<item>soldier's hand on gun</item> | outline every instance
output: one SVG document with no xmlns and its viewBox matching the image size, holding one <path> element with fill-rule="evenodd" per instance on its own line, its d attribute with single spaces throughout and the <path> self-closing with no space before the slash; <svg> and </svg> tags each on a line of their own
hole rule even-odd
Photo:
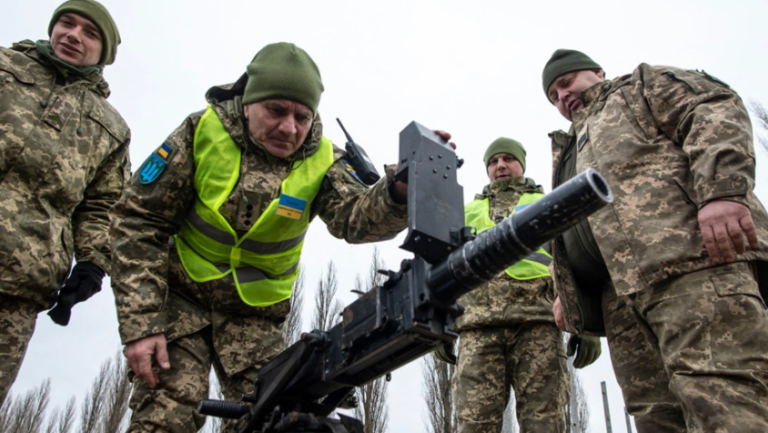
<svg viewBox="0 0 768 433">
<path fill-rule="evenodd" d="M 572 335 L 569 339 L 567 346 L 567 356 L 569 357 L 575 354 L 576 356 L 573 362 L 574 368 L 580 369 L 590 365 L 596 361 L 601 356 L 601 345 L 599 337 Z"/>
<path fill-rule="evenodd" d="M 735 258 L 734 249 L 737 255 L 746 252 L 744 235 L 751 247 L 756 247 L 758 243 L 757 230 L 748 207 L 736 202 L 725 200 L 716 200 L 707 204 L 698 211 L 698 219 L 702 235 L 704 246 L 713 262 L 733 262 Z"/>
<path fill-rule="evenodd" d="M 397 203 L 406 203 L 407 199 L 407 184 L 399 181 L 394 181 L 389 192 Z M 441 130 L 433 130 L 433 132 L 439 136 L 444 140 L 449 141 L 449 145 L 454 149 L 456 149 L 456 145 L 454 142 L 450 142 L 451 134 L 445 131 Z"/>
<path fill-rule="evenodd" d="M 137 376 L 153 388 L 160 382 L 157 373 L 152 367 L 152 356 L 154 355 L 160 368 L 167 370 L 171 367 L 167 350 L 167 343 L 164 334 L 160 333 L 132 342 L 126 345 L 125 355 L 128 361 L 129 368 Z"/>
</svg>

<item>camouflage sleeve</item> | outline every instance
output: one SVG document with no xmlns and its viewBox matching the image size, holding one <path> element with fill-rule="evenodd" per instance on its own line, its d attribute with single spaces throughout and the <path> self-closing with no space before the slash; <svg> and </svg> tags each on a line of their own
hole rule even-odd
<svg viewBox="0 0 768 433">
<path fill-rule="evenodd" d="M 130 177 L 130 162 L 128 153 L 130 140 L 130 131 L 127 139 L 111 154 L 100 165 L 93 179 L 84 192 L 84 197 L 73 213 L 72 222 L 75 245 L 75 257 L 78 262 L 90 262 L 98 266 L 107 273 L 111 275 L 111 252 L 109 242 L 109 219 L 108 212 L 121 196 L 125 185 L 125 180 Z"/>
<path fill-rule="evenodd" d="M 715 199 L 728 199 L 747 204 L 746 194 L 754 187 L 755 173 L 755 157 L 752 141 L 752 129 L 747 110 L 739 96 L 724 83 L 708 74 L 666 67 L 654 67 L 644 64 L 638 68 L 644 87 L 644 94 L 656 123 L 666 136 L 679 145 L 689 157 L 694 186 L 700 207 Z"/>
<path fill-rule="evenodd" d="M 111 222 L 111 242 L 113 258 L 112 271 L 112 287 L 115 295 L 121 339 L 124 344 L 154 334 L 165 332 L 166 327 L 163 310 L 168 291 L 167 280 L 169 237 L 177 233 L 194 196 L 194 158 L 192 152 L 192 145 L 198 117 L 191 116 L 151 155 L 165 155 L 164 149 L 170 149 L 166 156 L 166 166 L 155 181 L 142 170 L 147 162 L 131 177 L 121 198 L 110 212 Z"/>
<path fill-rule="evenodd" d="M 326 224 L 329 232 L 335 237 L 344 239 L 349 243 L 364 243 L 392 239 L 407 226 L 407 205 L 395 203 L 389 192 L 389 187 L 393 181 L 395 170 L 394 166 L 385 167 L 386 174 L 377 184 L 370 188 L 366 187 L 346 169 L 343 160 L 346 155 L 344 151 L 334 148 L 334 163 L 327 173 L 318 196 L 313 204 L 313 213 L 317 214 Z"/>
</svg>

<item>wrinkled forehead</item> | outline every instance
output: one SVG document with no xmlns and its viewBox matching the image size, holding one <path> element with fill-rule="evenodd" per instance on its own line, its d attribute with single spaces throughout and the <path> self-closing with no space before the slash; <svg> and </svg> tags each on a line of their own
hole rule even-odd
<svg viewBox="0 0 768 433">
<path fill-rule="evenodd" d="M 312 110 L 308 106 L 303 103 L 289 99 L 277 98 L 273 99 L 267 99 L 260 102 L 267 106 L 279 106 L 286 109 L 290 109 L 294 111 L 299 113 L 312 115 Z"/>
</svg>

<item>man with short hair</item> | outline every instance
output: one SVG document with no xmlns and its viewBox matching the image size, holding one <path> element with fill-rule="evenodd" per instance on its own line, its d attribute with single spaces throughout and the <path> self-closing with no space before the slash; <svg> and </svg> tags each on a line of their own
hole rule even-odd
<svg viewBox="0 0 768 433">
<path fill-rule="evenodd" d="M 607 336 L 614 367 L 628 410 L 635 418 L 638 432 L 768 432 L 768 317 L 765 306 L 768 251 L 768 214 L 754 194 L 755 163 L 749 115 L 737 94 L 724 83 L 707 73 L 641 64 L 632 73 L 608 81 L 602 68 L 585 54 L 572 50 L 557 50 L 543 70 L 543 89 L 549 100 L 572 125 L 570 132 L 556 131 L 551 134 L 554 159 L 553 183 L 556 187 L 586 168 L 595 168 L 607 179 L 614 196 L 613 203 L 555 240 L 553 251 L 558 298 L 553 309 L 561 329 Z"/>
<path fill-rule="evenodd" d="M 0 50 L 0 403 L 4 400 L 18 373 L 39 312 L 51 308 L 58 297 L 58 305 L 48 313 L 57 324 L 67 325 L 73 304 L 87 299 L 100 290 L 103 275 L 110 270 L 110 252 L 108 238 L 108 210 L 121 195 L 125 180 L 130 174 L 128 151 L 130 130 L 120 115 L 106 100 L 111 91 L 102 74 L 104 66 L 114 62 L 120 38 L 117 28 L 108 11 L 94 0 L 71 0 L 64 3 L 55 10 L 48 29 L 50 40 L 24 41 Z M 68 279 L 73 253 L 77 263 Z"/>
<path fill-rule="evenodd" d="M 209 372 L 213 365 L 225 398 L 233 400 L 251 392 L 259 368 L 283 349 L 282 324 L 289 310 L 291 294 L 308 224 L 319 215 L 331 234 L 352 244 L 390 239 L 407 226 L 406 184 L 394 181 L 395 166 L 386 167 L 386 177 L 368 190 L 360 181 L 343 152 L 323 136 L 318 109 L 323 86 L 317 65 L 305 51 L 289 42 L 266 45 L 247 67 L 247 71 L 235 84 L 210 88 L 206 96 L 210 107 L 189 116 L 135 173 L 119 203 L 111 210 L 115 276 L 113 282 L 123 343 L 130 368 L 138 377 L 130 405 L 133 411 L 129 432 L 194 432 L 201 428 L 205 420 L 195 409 L 200 399 L 207 398 Z"/>
<path fill-rule="evenodd" d="M 522 433 L 540 432 L 544 433 L 565 432 L 565 409 L 569 399 L 569 380 L 562 334 L 555 324 L 551 310 L 554 299 L 554 289 L 548 267 L 552 260 L 548 245 L 509 268 L 485 285 L 463 296 L 458 302 L 465 307 L 465 313 L 456 320 L 456 328 L 460 336 L 457 367 L 451 384 L 460 433 L 501 433 L 503 414 L 510 397 L 510 387 L 514 390 L 518 423 Z M 475 228 L 477 233 L 487 230 L 544 196 L 543 189 L 531 179 L 524 176 L 526 164 L 526 151 L 520 143 L 510 138 L 501 137 L 494 141 L 485 152 L 484 161 L 490 182 L 476 198 L 465 206 L 465 224 Z M 574 337 L 570 340 L 568 356 L 578 351 L 574 365 L 580 369 L 594 362 L 600 356 L 600 343 L 597 337 Z M 452 346 L 445 346 L 436 352 L 439 358 L 450 362 L 452 357 L 444 352 Z"/>
</svg>

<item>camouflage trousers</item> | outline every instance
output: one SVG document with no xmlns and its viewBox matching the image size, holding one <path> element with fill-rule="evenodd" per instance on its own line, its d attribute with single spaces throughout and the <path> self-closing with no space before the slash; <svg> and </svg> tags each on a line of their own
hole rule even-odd
<svg viewBox="0 0 768 433">
<path fill-rule="evenodd" d="M 208 398 L 210 373 L 213 366 L 225 399 L 239 400 L 242 394 L 253 392 L 253 383 L 261 366 L 283 349 L 282 321 L 289 310 L 289 302 L 282 302 L 266 308 L 252 308 L 241 300 L 231 276 L 203 283 L 193 282 L 186 273 L 177 254 L 172 250 L 170 257 L 168 280 L 170 291 L 164 307 L 167 325 L 166 334 L 171 370 L 160 370 L 155 363 L 160 382 L 153 390 L 140 380 L 135 380 L 130 406 L 133 411 L 129 432 L 163 432 L 180 433 L 195 432 L 203 426 L 206 418 L 195 411 L 199 400 Z M 229 423 L 222 431 L 233 432 L 234 423 Z"/>
<path fill-rule="evenodd" d="M 229 377 L 224 371 L 212 347 L 211 328 L 207 327 L 197 333 L 174 340 L 168 344 L 168 350 L 171 370 L 162 370 L 155 366 L 160 382 L 155 389 L 151 389 L 144 381 L 134 379 L 134 388 L 129 405 L 133 412 L 128 432 L 150 432 L 189 433 L 196 432 L 203 427 L 206 417 L 197 413 L 196 408 L 199 402 L 209 396 L 209 377 L 212 365 L 217 376 L 222 394 L 225 399 L 237 401 L 242 394 L 251 393 L 260 365 L 256 365 Z M 228 422 L 222 428 L 222 432 L 234 432 L 234 422 Z"/>
<path fill-rule="evenodd" d="M 29 342 L 34 332 L 37 316 L 41 308 L 37 303 L 23 299 L 0 294 L 0 405 L 4 401 L 15 380 L 26 352 Z"/>
<path fill-rule="evenodd" d="M 569 400 L 570 386 L 562 334 L 553 323 L 528 323 L 514 326 L 468 330 L 460 333 L 457 368 L 452 381 L 452 393 L 458 420 L 458 433 L 501 433 L 503 414 L 510 397 L 510 386 L 515 392 L 517 417 L 522 433 L 556 433 L 565 431 L 565 406 Z"/>
<path fill-rule="evenodd" d="M 768 316 L 754 277 L 747 263 L 735 263 L 695 272 L 669 280 L 649 290 L 617 298 L 612 288 L 603 289 L 603 306 L 608 343 L 615 372 L 629 413 L 634 416 L 638 433 L 695 432 L 768 432 Z"/>
</svg>

